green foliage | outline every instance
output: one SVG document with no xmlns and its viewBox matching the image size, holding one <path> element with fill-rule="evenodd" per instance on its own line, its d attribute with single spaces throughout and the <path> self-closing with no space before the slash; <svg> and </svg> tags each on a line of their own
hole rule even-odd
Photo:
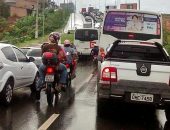
<svg viewBox="0 0 170 130">
<path fill-rule="evenodd" d="M 4 33 L 5 36 L 3 40 L 8 40 L 13 43 L 16 44 L 22 42 L 23 42 L 34 39 L 35 35 L 35 25 L 36 17 L 34 16 L 26 16 L 28 17 L 23 17 L 23 18 L 18 20 L 15 25 L 14 25 L 10 31 Z M 43 36 L 43 27 L 44 27 L 44 33 L 44 34 L 48 34 L 51 32 L 64 26 L 67 21 L 68 17 L 69 17 L 70 13 L 64 10 L 60 10 L 56 11 L 52 10 L 46 10 L 44 13 L 44 17 L 43 17 L 43 14 L 40 14 L 39 17 L 38 21 L 39 21 L 38 25 L 39 25 L 38 29 L 39 33 L 39 36 Z M 44 21 L 44 26 L 43 25 L 43 19 L 44 18 L 45 18 Z"/>
<path fill-rule="evenodd" d="M 167 35 L 166 40 L 167 38 L 167 44 L 166 42 L 165 47 L 169 54 L 170 54 L 170 34 L 165 34 Z"/>
<path fill-rule="evenodd" d="M 70 39 L 70 42 L 74 43 L 74 34 L 72 33 L 68 34 L 62 34 L 61 37 L 61 43 L 64 43 L 64 40 L 68 39 L 69 41 Z"/>
<path fill-rule="evenodd" d="M 4 38 L 3 37 L 3 32 L 7 27 L 7 23 L 5 18 L 0 18 L 0 39 Z"/>
</svg>

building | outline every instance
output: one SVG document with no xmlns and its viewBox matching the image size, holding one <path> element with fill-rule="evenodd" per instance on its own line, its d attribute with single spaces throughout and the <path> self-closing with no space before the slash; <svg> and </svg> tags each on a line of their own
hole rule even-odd
<svg viewBox="0 0 170 130">
<path fill-rule="evenodd" d="M 136 9 L 137 11 L 137 3 L 127 3 L 123 4 L 120 4 L 120 9 Z"/>
<path fill-rule="evenodd" d="M 16 4 L 16 0 L 0 0 L 1 1 L 2 1 L 9 5 L 13 5 Z"/>
<path fill-rule="evenodd" d="M 16 4 L 11 6 L 10 9 L 10 16 L 11 16 L 23 17 L 28 15 L 32 12 L 31 11 L 35 9 L 37 4 L 37 0 L 21 0 L 23 1 L 19 0 L 16 0 Z"/>
<path fill-rule="evenodd" d="M 112 6 L 109 5 L 105 7 L 105 10 L 113 9 L 117 9 L 117 6 L 115 5 L 110 5 Z"/>
<path fill-rule="evenodd" d="M 28 15 L 32 13 L 32 11 L 35 11 L 37 7 L 37 0 L 14 0 L 16 1 L 14 5 L 11 5 L 10 10 L 10 16 L 12 16 L 23 17 Z M 51 1 L 47 0 L 44 0 L 46 1 L 39 0 L 39 6 L 42 6 L 42 3 L 45 2 L 44 4 L 47 5 L 49 4 L 47 3 Z"/>
</svg>

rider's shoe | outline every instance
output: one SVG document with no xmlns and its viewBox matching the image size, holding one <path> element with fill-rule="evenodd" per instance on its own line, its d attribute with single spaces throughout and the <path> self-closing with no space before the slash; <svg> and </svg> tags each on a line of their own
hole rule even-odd
<svg viewBox="0 0 170 130">
<path fill-rule="evenodd" d="M 55 90 L 60 92 L 61 90 L 61 84 L 57 85 L 56 83 L 55 88 Z"/>
</svg>

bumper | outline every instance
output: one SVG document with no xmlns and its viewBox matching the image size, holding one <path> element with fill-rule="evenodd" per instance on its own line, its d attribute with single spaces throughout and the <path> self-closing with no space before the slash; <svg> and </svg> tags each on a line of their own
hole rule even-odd
<svg viewBox="0 0 170 130">
<path fill-rule="evenodd" d="M 78 50 L 78 55 L 90 55 L 91 51 L 91 49 L 82 49 Z"/>
<path fill-rule="evenodd" d="M 159 108 L 163 107 L 167 105 L 170 105 L 170 88 L 168 85 L 164 84 L 158 84 L 152 83 L 152 85 L 147 83 L 149 85 L 147 85 L 143 82 L 136 85 L 135 85 L 134 86 L 134 82 L 128 81 L 128 83 L 122 82 L 117 84 L 113 84 L 112 83 L 111 88 L 109 84 L 103 84 L 99 83 L 98 86 L 98 99 L 112 99 L 115 101 L 126 102 L 131 103 L 146 104 L 150 104 L 154 105 Z M 153 100 L 149 100 L 150 97 Z M 136 81 L 135 83 L 136 84 Z"/>
</svg>

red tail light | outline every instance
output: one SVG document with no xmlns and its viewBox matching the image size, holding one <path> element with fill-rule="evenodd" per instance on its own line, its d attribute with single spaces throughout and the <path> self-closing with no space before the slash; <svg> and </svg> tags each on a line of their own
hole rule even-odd
<svg viewBox="0 0 170 130">
<path fill-rule="evenodd" d="M 104 60 L 105 54 L 104 48 L 100 48 L 99 51 L 99 57 L 100 55 L 102 59 L 103 58 Z"/>
<path fill-rule="evenodd" d="M 55 71 L 53 67 L 47 67 L 46 72 L 48 74 L 53 74 Z"/>
<path fill-rule="evenodd" d="M 101 53 L 101 57 L 104 58 L 105 57 L 105 53 Z"/>
<path fill-rule="evenodd" d="M 106 81 L 117 82 L 117 68 L 113 67 L 105 67 L 102 72 L 102 77 L 101 77 L 103 81 Z"/>
<path fill-rule="evenodd" d="M 140 42 L 140 44 L 153 45 L 154 45 L 154 43 L 148 42 Z"/>
<path fill-rule="evenodd" d="M 134 37 L 134 34 L 129 34 L 128 37 L 128 39 L 134 39 L 135 35 Z"/>
<path fill-rule="evenodd" d="M 70 65 L 68 64 L 64 65 L 67 67 L 65 68 L 70 68 Z"/>
</svg>

